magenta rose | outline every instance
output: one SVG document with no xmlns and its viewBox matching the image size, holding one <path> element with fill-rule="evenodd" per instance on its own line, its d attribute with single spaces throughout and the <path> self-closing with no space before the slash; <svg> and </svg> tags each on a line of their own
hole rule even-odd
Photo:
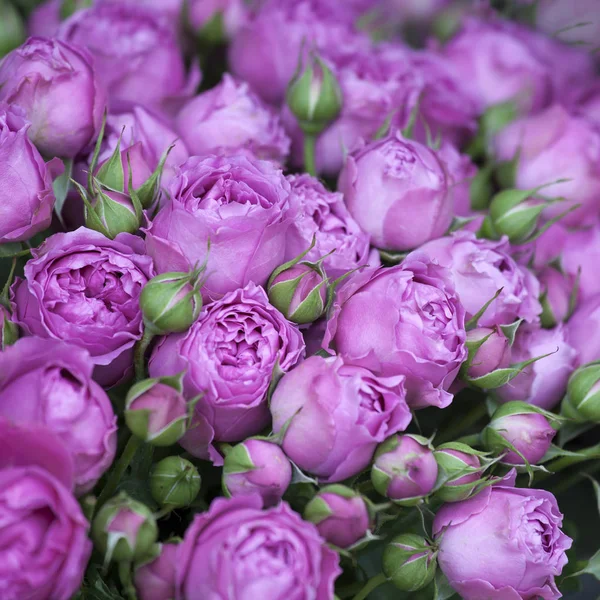
<svg viewBox="0 0 600 600">
<path fill-rule="evenodd" d="M 176 128 L 192 154 L 196 155 L 217 154 L 237 154 L 247 152 L 254 157 L 283 164 L 289 152 L 290 142 L 275 111 L 264 103 L 249 87 L 246 82 L 239 82 L 226 73 L 220 84 L 190 100 L 180 111 L 176 119 Z"/>
<path fill-rule="evenodd" d="M 536 322 L 542 309 L 538 299 L 540 291 L 539 283 L 535 277 L 528 269 L 517 264 L 509 255 L 510 247 L 507 240 L 493 241 L 478 238 L 471 232 L 458 232 L 446 237 L 432 241 L 418 249 L 415 254 L 428 256 L 430 260 L 449 269 L 458 295 L 466 311 L 467 319 L 472 318 L 502 287 L 502 291 L 489 306 L 479 320 L 479 325 L 486 326 L 509 324 L 518 319 L 523 319 L 528 322 Z"/>
<path fill-rule="evenodd" d="M 555 600 L 561 597 L 554 578 L 559 575 L 567 561 L 566 552 L 573 541 L 560 530 L 563 518 L 554 496 L 546 490 L 514 488 L 504 484 L 486 488 L 474 497 L 464 501 L 444 505 L 437 513 L 433 526 L 433 532 L 439 543 L 438 564 L 452 587 L 466 600 L 521 598 L 542 598 L 546 600 Z"/>
<path fill-rule="evenodd" d="M 170 186 L 171 201 L 159 211 L 147 233 L 148 251 L 154 259 L 158 272 L 188 271 L 197 263 L 202 263 L 208 257 L 206 279 L 202 291 L 205 299 L 215 299 L 248 283 L 265 284 L 272 271 L 284 261 L 286 233 L 294 214 L 289 208 L 290 198 L 290 186 L 280 170 L 271 163 L 243 156 L 219 157 L 190 157 Z"/>
<path fill-rule="evenodd" d="M 129 234 L 120 234 L 112 241 L 97 232 L 82 228 L 65 234 L 56 234 L 47 239 L 40 247 L 32 251 L 33 257 L 25 266 L 24 279 L 18 278 L 12 288 L 13 313 L 16 322 L 30 335 L 67 341 L 87 350 L 95 367 L 94 378 L 103 385 L 113 385 L 122 379 L 132 366 L 133 346 L 142 336 L 142 317 L 139 305 L 139 296 L 144 285 L 154 274 L 151 258 L 145 255 L 144 240 Z"/>
<path fill-rule="evenodd" d="M 446 167 L 437 152 L 420 143 L 404 138 L 399 131 L 379 141 L 373 142 L 357 152 L 349 155 L 339 178 L 339 189 L 343 194 L 350 213 L 358 223 L 371 237 L 372 242 L 376 247 L 398 251 L 413 249 L 430 240 L 443 235 L 448 229 L 453 219 L 453 205 L 449 179 Z"/>
<path fill-rule="evenodd" d="M 279 383 L 271 399 L 270 409 L 273 419 L 273 430 L 283 434 L 282 447 L 287 456 L 300 467 L 326 482 L 337 482 L 357 474 L 368 466 L 379 443 L 392 434 L 405 429 L 412 418 L 405 399 L 404 377 L 400 375 L 377 377 L 367 369 L 347 364 L 339 357 L 312 356 L 285 375 Z"/>
<path fill-rule="evenodd" d="M 70 600 L 79 588 L 93 547 L 87 536 L 89 525 L 70 489 L 72 482 L 72 466 L 69 456 L 58 439 L 44 428 L 16 426 L 0 418 L 0 535 L 3 559 L 0 565 L 0 588 L 3 599 L 12 600 L 27 598 L 33 600 Z"/>
<path fill-rule="evenodd" d="M 197 515 L 185 533 L 177 564 L 177 589 L 176 600 L 202 600 L 207 598 L 227 596 L 231 600 L 243 600 L 256 597 L 267 597 L 271 600 L 330 600 L 334 593 L 334 581 L 341 572 L 338 555 L 326 545 L 313 524 L 305 521 L 285 503 L 262 511 L 260 496 L 246 496 L 227 500 L 219 498 L 213 501 L 208 512 Z"/>
<path fill-rule="evenodd" d="M 93 58 L 84 48 L 55 39 L 32 37 L 0 61 L 0 100 L 20 106 L 31 124 L 28 130 L 29 137 L 44 155 L 71 158 L 85 149 L 94 141 L 100 128 L 106 104 L 106 95 L 96 76 Z"/>
<path fill-rule="evenodd" d="M 109 398 L 102 388 L 91 379 L 93 365 L 87 352 L 79 347 L 56 340 L 29 337 L 23 338 L 0 354 L 0 414 L 16 422 L 43 424 L 60 438 L 72 457 L 75 471 L 76 493 L 80 495 L 90 490 L 112 463 L 116 449 L 116 418 Z"/>
<path fill-rule="evenodd" d="M 175 581 L 179 544 L 171 543 L 161 544 L 159 556 L 153 560 L 138 567 L 135 571 L 134 582 L 140 600 L 173 600 L 175 597 Z"/>
<path fill-rule="evenodd" d="M 266 395 L 273 377 L 292 368 L 304 355 L 304 344 L 299 330 L 270 305 L 264 289 L 249 283 L 245 288 L 234 291 L 204 308 L 200 317 L 186 333 L 167 336 L 155 348 L 149 363 L 149 370 L 152 377 L 178 374 L 187 369 L 184 381 L 184 393 L 189 399 L 202 394 L 195 411 L 196 426 L 191 428 L 180 443 L 194 455 L 219 461 L 220 457 L 211 446 L 213 440 L 227 442 L 239 441 L 258 433 L 270 423 Z"/>
</svg>

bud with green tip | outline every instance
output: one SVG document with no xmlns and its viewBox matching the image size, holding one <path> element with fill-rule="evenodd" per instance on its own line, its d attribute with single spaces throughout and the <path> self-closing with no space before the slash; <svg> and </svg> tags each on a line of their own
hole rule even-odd
<svg viewBox="0 0 600 600">
<path fill-rule="evenodd" d="M 171 456 L 162 460 L 155 465 L 150 476 L 150 487 L 152 495 L 155 501 L 165 508 L 179 508 L 188 506 L 196 499 L 201 487 L 201 478 L 195 466 L 189 461 L 178 456 Z"/>
<path fill-rule="evenodd" d="M 291 111 L 297 119 L 301 128 L 306 134 L 313 135 L 318 134 L 337 118 L 342 108 L 342 92 L 335 76 L 329 66 L 314 52 L 310 52 L 304 68 L 300 68 L 288 86 L 286 97 L 287 103 Z"/>
<path fill-rule="evenodd" d="M 567 388 L 567 393 L 561 405 L 561 413 L 566 417 L 574 420 L 578 422 L 585 422 L 600 423 L 600 361 L 595 361 L 584 365 L 580 367 L 571 375 Z"/>
<path fill-rule="evenodd" d="M 367 535 L 372 523 L 372 516 L 368 505 L 364 498 L 353 490 L 343 485 L 336 484 L 324 487 L 307 504 L 304 511 L 304 519 L 315 524 L 322 537 L 330 543 L 342 548 L 348 548 L 355 544 Z"/>
<path fill-rule="evenodd" d="M 0 58 L 7 54 L 22 44 L 25 40 L 25 30 L 22 18 L 17 10 L 9 0 L 0 0 Z"/>
<path fill-rule="evenodd" d="M 464 500 L 471 496 L 481 482 L 481 477 L 483 470 L 481 462 L 482 453 L 465 444 L 457 442 L 450 442 L 439 446 L 434 452 L 443 483 L 436 493 L 436 497 L 445 502 L 455 502 Z"/>
<path fill-rule="evenodd" d="M 392 436 L 379 445 L 375 454 L 371 472 L 371 480 L 376 491 L 401 505 L 408 506 L 413 506 L 418 504 L 433 491 L 438 475 L 438 466 L 432 449 L 428 441 L 423 437 L 411 434 Z"/>
<path fill-rule="evenodd" d="M 385 549 L 383 555 L 382 564 L 383 572 L 386 576 L 398 589 L 408 592 L 413 592 L 421 589 L 428 585 L 434 578 L 437 566 L 436 558 L 437 554 L 434 548 L 425 538 L 415 534 L 402 534 L 392 539 Z"/>
<path fill-rule="evenodd" d="M 153 552 L 158 536 L 158 529 L 152 511 L 143 504 L 132 499 L 126 493 L 120 493 L 101 508 L 94 519 L 92 526 L 92 537 L 97 549 L 104 554 L 106 562 L 113 561 L 117 562 L 141 560 Z"/>
<path fill-rule="evenodd" d="M 199 288 L 199 275 L 203 269 L 196 269 L 190 273 L 178 272 L 165 273 L 152 278 L 144 287 L 140 296 L 140 305 L 143 315 L 145 327 L 152 333 L 156 335 L 163 335 L 184 332 L 195 322 L 199 315 L 202 307 L 202 298 Z"/>
<path fill-rule="evenodd" d="M 499 326 L 492 327 L 478 327 L 467 332 L 466 345 L 469 353 L 468 358 L 461 369 L 461 377 L 477 386 L 477 379 L 487 375 L 499 369 L 507 368 L 510 364 L 511 353 L 509 340 Z"/>
<path fill-rule="evenodd" d="M 181 377 L 164 377 L 143 380 L 137 383 L 129 390 L 126 399 L 124 416 L 128 428 L 139 438 L 155 446 L 169 446 L 174 444 L 185 434 L 188 417 L 188 406 L 182 392 Z"/>
</svg>

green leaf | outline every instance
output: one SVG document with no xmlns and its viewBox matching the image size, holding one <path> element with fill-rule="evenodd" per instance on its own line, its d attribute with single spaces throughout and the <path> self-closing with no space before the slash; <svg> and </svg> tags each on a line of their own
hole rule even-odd
<svg viewBox="0 0 600 600">
<path fill-rule="evenodd" d="M 9 242 L 11 243 L 0 244 L 0 258 L 10 258 L 15 257 L 22 256 L 29 253 L 30 251 L 29 249 L 25 249 L 21 243 L 17 242 Z"/>
<path fill-rule="evenodd" d="M 66 159 L 63 161 L 64 165 L 64 172 L 53 181 L 53 189 L 56 200 L 55 202 L 54 209 L 60 221 L 62 222 L 62 210 L 71 185 L 71 177 L 73 165 L 73 159 Z"/>
<path fill-rule="evenodd" d="M 434 581 L 434 600 L 447 600 L 451 598 L 456 595 L 456 591 L 451 587 L 448 580 L 441 570 L 438 567 Z"/>
<path fill-rule="evenodd" d="M 600 581 L 600 550 L 598 550 L 587 562 L 585 566 L 577 572 L 573 574 L 567 577 L 576 577 L 584 574 L 588 574 L 593 576 Z"/>
<path fill-rule="evenodd" d="M 562 448 L 553 444 L 552 444 L 547 452 L 544 456 L 539 462 L 539 464 L 543 464 L 552 460 L 559 457 L 579 457 L 579 454 L 576 452 L 569 451 Z"/>
</svg>

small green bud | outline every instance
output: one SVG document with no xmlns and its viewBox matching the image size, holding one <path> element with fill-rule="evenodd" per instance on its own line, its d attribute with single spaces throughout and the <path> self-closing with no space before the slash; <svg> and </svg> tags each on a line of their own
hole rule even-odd
<svg viewBox="0 0 600 600">
<path fill-rule="evenodd" d="M 178 456 L 169 456 L 156 464 L 150 477 L 150 487 L 152 496 L 162 507 L 177 508 L 189 506 L 196 499 L 201 487 L 201 478 L 195 466 L 189 461 Z"/>
<path fill-rule="evenodd" d="M 403 534 L 394 538 L 386 547 L 383 554 L 382 564 L 383 572 L 386 576 L 398 589 L 408 592 L 413 592 L 421 589 L 428 585 L 434 578 L 437 566 L 436 553 L 431 545 L 423 537 L 413 534 Z"/>
<path fill-rule="evenodd" d="M 562 414 L 579 422 L 585 422 L 600 423 L 600 361 L 596 361 L 584 365 L 578 368 L 571 376 L 568 384 L 566 397 L 563 400 L 561 407 Z"/>
</svg>

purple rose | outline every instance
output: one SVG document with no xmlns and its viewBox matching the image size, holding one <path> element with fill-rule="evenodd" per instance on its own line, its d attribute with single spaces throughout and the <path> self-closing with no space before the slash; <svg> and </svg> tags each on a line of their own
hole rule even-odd
<svg viewBox="0 0 600 600">
<path fill-rule="evenodd" d="M 248 496 L 228 500 L 220 498 L 214 500 L 208 512 L 197 515 L 185 534 L 178 558 L 176 600 L 196 600 L 227 595 L 232 600 L 243 600 L 256 597 L 267 597 L 271 600 L 330 600 L 334 593 L 334 581 L 341 572 L 338 555 L 326 546 L 314 525 L 302 520 L 285 502 L 267 510 L 262 510 L 259 496 Z"/>
<path fill-rule="evenodd" d="M 112 241 L 97 232 L 81 228 L 73 232 L 56 234 L 47 239 L 40 247 L 32 251 L 33 258 L 26 263 L 24 279 L 17 279 L 12 288 L 13 313 L 16 321 L 30 335 L 67 341 L 83 348 L 89 352 L 95 365 L 94 378 L 103 385 L 112 385 L 121 380 L 132 365 L 133 346 L 142 336 L 142 318 L 139 306 L 139 296 L 144 285 L 154 274 L 151 258 L 145 255 L 144 241 L 130 234 L 120 234 Z"/>
<path fill-rule="evenodd" d="M 235 154 L 247 152 L 254 157 L 280 163 L 284 163 L 289 151 L 290 142 L 274 110 L 253 93 L 246 82 L 238 82 L 226 73 L 220 84 L 190 100 L 180 111 L 176 120 L 177 130 L 192 154 L 197 155 L 216 154 Z"/>
<path fill-rule="evenodd" d="M 62 14 L 62 8 L 65 3 L 64 0 L 45 0 L 32 11 L 27 22 L 27 29 L 30 36 L 52 37 L 56 37 L 61 24 Z M 95 0 L 76 0 L 72 3 L 74 11 L 89 7 Z"/>
<path fill-rule="evenodd" d="M 286 237 L 285 261 L 292 260 L 308 248 L 315 236 L 315 246 L 303 259 L 314 262 L 333 251 L 324 261 L 323 265 L 328 275 L 332 278 L 338 277 L 348 271 L 367 264 L 369 257 L 369 236 L 359 226 L 348 211 L 341 193 L 328 191 L 321 182 L 307 174 L 287 176 L 291 187 L 290 204 L 298 214 L 291 225 Z"/>
<path fill-rule="evenodd" d="M 486 326 L 509 324 L 520 318 L 530 322 L 536 322 L 542 309 L 538 301 L 539 291 L 539 283 L 535 277 L 527 268 L 519 266 L 509 255 L 510 246 L 507 240 L 493 241 L 478 238 L 471 232 L 457 232 L 448 237 L 441 238 L 424 245 L 415 252 L 418 256 L 425 255 L 431 260 L 449 269 L 458 295 L 466 311 L 466 318 L 470 320 L 502 287 L 502 291 L 490 305 L 479 320 L 479 325 Z"/>
<path fill-rule="evenodd" d="M 244 288 L 229 293 L 220 300 L 206 306 L 198 319 L 186 333 L 167 336 L 158 345 L 152 355 L 149 368 L 152 377 L 175 375 L 187 369 L 184 381 L 184 393 L 189 399 L 203 393 L 195 412 L 196 426 L 191 428 L 183 439 L 181 444 L 192 454 L 204 458 L 220 459 L 211 446 L 212 440 L 228 442 L 238 441 L 259 432 L 270 423 L 266 395 L 274 373 L 288 371 L 304 354 L 304 344 L 299 330 L 269 304 L 265 291 L 251 283 Z"/>
<path fill-rule="evenodd" d="M 175 582 L 177 562 L 179 545 L 174 543 L 165 543 L 161 545 L 159 556 L 150 562 L 140 566 L 135 570 L 134 583 L 140 600 L 173 600 L 175 597 L 175 590 L 176 586 Z"/>
<path fill-rule="evenodd" d="M 318 476 L 320 481 L 335 482 L 355 475 L 368 466 L 378 443 L 394 433 L 405 430 L 412 418 L 405 400 L 404 377 L 400 375 L 388 377 L 377 377 L 367 369 L 346 364 L 341 358 L 313 356 L 303 362 L 283 377 L 272 396 L 270 407 L 275 432 L 284 432 L 282 446 L 287 456 L 301 468 Z"/>
<path fill-rule="evenodd" d="M 445 165 L 435 151 L 420 143 L 406 139 L 398 132 L 382 140 L 371 143 L 356 153 L 349 155 L 339 178 L 339 189 L 344 195 L 349 211 L 364 231 L 370 234 L 373 243 L 376 247 L 399 251 L 413 249 L 428 241 L 444 234 L 451 224 L 453 215 L 452 195 L 449 191 L 450 182 Z"/>
<path fill-rule="evenodd" d="M 29 137 L 44 155 L 72 158 L 91 144 L 99 131 L 106 102 L 104 89 L 98 84 L 92 57 L 85 49 L 58 40 L 33 37 L 0 61 L 0 100 L 21 106 L 31 124 L 28 130 Z"/>
<path fill-rule="evenodd" d="M 187 17 L 192 28 L 197 32 L 201 32 L 203 28 L 209 24 L 213 19 L 218 18 L 222 19 L 225 32 L 229 38 L 234 36 L 246 21 L 248 17 L 248 10 L 245 5 L 244 0 L 188 0 L 187 11 Z"/>
<path fill-rule="evenodd" d="M 402 375 L 406 376 L 407 401 L 413 408 L 429 406 L 446 407 L 453 399 L 448 390 L 467 355 L 464 324 L 465 311 L 456 294 L 449 270 L 414 254 L 401 265 L 389 268 L 365 270 L 353 276 L 337 293 L 323 342 L 323 347 L 333 346 L 347 363 L 370 369 L 376 374 L 385 376 Z"/>
<path fill-rule="evenodd" d="M 544 490 L 514 488 L 502 485 L 484 489 L 474 497 L 461 502 L 446 504 L 438 511 L 432 528 L 439 544 L 438 564 L 454 589 L 466 600 L 520 598 L 541 598 L 553 600 L 561 597 L 554 580 L 567 562 L 566 552 L 573 541 L 561 531 L 562 515 L 552 494 Z"/>
<path fill-rule="evenodd" d="M 469 378 L 477 378 L 482 377 L 498 369 L 508 368 L 511 361 L 511 348 L 508 339 L 497 325 L 492 328 L 486 327 L 478 327 L 467 332 L 466 342 L 474 343 L 479 342 L 485 338 L 485 340 L 476 350 L 466 374 Z"/>
<path fill-rule="evenodd" d="M 153 14 L 154 18 L 158 20 L 162 25 L 172 31 L 177 37 L 181 37 L 182 16 L 185 0 L 92 0 L 92 4 L 100 5 L 101 4 L 127 4 L 133 7 L 141 7 Z"/>
<path fill-rule="evenodd" d="M 0 414 L 16 422 L 43 424 L 59 437 L 73 458 L 75 473 L 76 493 L 80 495 L 90 490 L 112 463 L 116 449 L 116 419 L 110 400 L 102 388 L 91 379 L 93 365 L 86 351 L 70 344 L 50 339 L 23 338 L 0 354 Z"/>
<path fill-rule="evenodd" d="M 568 338 L 569 344 L 577 351 L 579 358 L 578 365 L 582 365 L 593 361 L 600 360 L 600 294 L 591 297 L 580 304 L 567 324 Z"/>
<path fill-rule="evenodd" d="M 563 106 L 556 104 L 539 114 L 518 120 L 510 124 L 497 135 L 492 144 L 493 152 L 499 161 L 517 160 L 515 183 L 517 188 L 528 189 L 565 179 L 566 181 L 544 187 L 543 194 L 548 197 L 563 197 L 565 201 L 556 203 L 543 212 L 549 219 L 579 203 L 581 207 L 567 215 L 562 222 L 568 226 L 590 225 L 596 222 L 600 209 L 600 131 L 590 122 L 580 117 L 570 115 Z"/>
<path fill-rule="evenodd" d="M 0 569 L 0 588 L 3 598 L 9 600 L 27 598 L 33 600 L 68 600 L 75 594 L 82 582 L 85 569 L 93 546 L 87 537 L 88 524 L 77 502 L 70 492 L 71 477 L 68 473 L 72 467 L 67 454 L 57 439 L 43 428 L 22 428 L 0 419 L 0 531 L 3 559 Z"/>
<path fill-rule="evenodd" d="M 269 162 L 242 156 L 224 157 L 191 157 L 182 167 L 180 174 L 173 181 L 170 187 L 171 201 L 156 216 L 147 234 L 148 251 L 154 259 L 158 272 L 188 271 L 197 263 L 202 263 L 208 257 L 206 281 L 202 289 L 205 299 L 215 299 L 248 283 L 265 284 L 272 271 L 283 262 L 287 231 L 294 214 L 288 210 L 290 199 L 290 187 L 281 171 Z"/>
<path fill-rule="evenodd" d="M 86 10 L 78 11 L 63 24 L 59 33 L 61 38 L 85 47 L 94 55 L 99 78 L 107 88 L 112 108 L 117 108 L 132 104 L 140 104 L 151 107 L 172 107 L 171 102 L 192 96 L 199 81 L 199 72 L 193 69 L 188 79 L 182 55 L 172 32 L 161 24 L 151 11 L 126 4 L 104 3 Z"/>
<path fill-rule="evenodd" d="M 444 164 L 449 178 L 450 193 L 451 193 L 455 216 L 468 217 L 476 216 L 478 213 L 471 208 L 471 183 L 477 172 L 477 168 L 468 155 L 460 153 L 452 143 L 444 142 L 439 149 L 438 156 Z"/>
<path fill-rule="evenodd" d="M 46 164 L 38 151 L 28 137 L 29 123 L 24 119 L 22 111 L 16 106 L 12 106 L 0 101 L 0 173 L 2 173 L 2 186 L 0 190 L 0 204 L 2 208 L 2 217 L 0 221 L 0 243 L 23 241 L 48 228 L 51 222 L 55 198 L 52 186 L 52 176 L 57 174 L 62 165 L 56 160 Z"/>
</svg>

